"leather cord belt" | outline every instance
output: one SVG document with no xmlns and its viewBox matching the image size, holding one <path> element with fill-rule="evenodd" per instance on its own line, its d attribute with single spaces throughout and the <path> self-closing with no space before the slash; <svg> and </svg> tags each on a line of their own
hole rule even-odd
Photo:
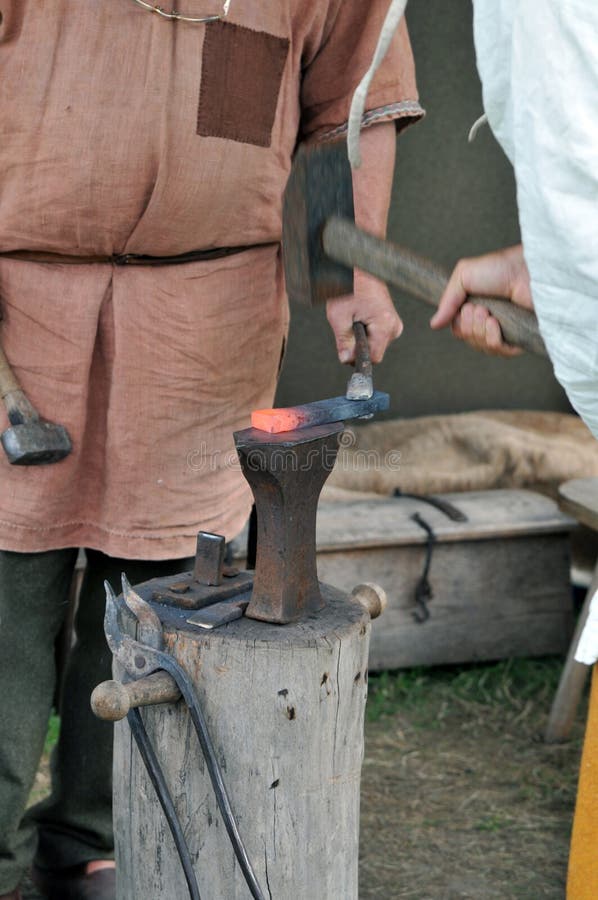
<svg viewBox="0 0 598 900">
<path fill-rule="evenodd" d="M 237 254 L 254 249 L 272 246 L 277 246 L 278 242 L 192 251 L 173 256 L 155 256 L 131 253 L 97 256 L 88 256 L 66 255 L 51 252 L 20 250 L 0 252 L 0 258 L 16 259 L 30 262 L 78 265 L 100 263 L 122 266 L 140 265 L 145 266 L 156 266 L 173 265 L 212 260 Z"/>
</svg>

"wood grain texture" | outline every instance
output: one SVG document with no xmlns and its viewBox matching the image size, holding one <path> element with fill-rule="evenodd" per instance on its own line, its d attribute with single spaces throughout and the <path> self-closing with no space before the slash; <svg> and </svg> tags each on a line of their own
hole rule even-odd
<svg viewBox="0 0 598 900">
<path fill-rule="evenodd" d="M 566 535 L 545 535 L 533 537 L 444 544 L 437 545 L 434 551 L 429 578 L 434 595 L 428 606 L 431 617 L 421 625 L 415 621 L 415 588 L 423 568 L 425 552 L 422 546 L 349 551 L 322 554 L 318 558 L 319 577 L 345 589 L 357 579 L 374 580 L 387 591 L 389 606 L 380 621 L 372 623 L 369 666 L 372 671 L 422 665 L 446 664 L 565 652 L 572 632 L 572 607 L 569 580 L 569 547 Z"/>
<path fill-rule="evenodd" d="M 576 524 L 574 519 L 560 511 L 556 503 L 548 497 L 526 490 L 506 490 L 499 490 L 450 493 L 438 495 L 453 504 L 467 516 L 467 522 L 454 522 L 441 512 L 421 501 L 403 497 L 367 501 L 343 502 L 321 502 L 318 512 L 317 533 L 317 550 L 321 553 L 344 549 L 422 544 L 426 543 L 426 535 L 410 516 L 418 511 L 433 528 L 439 540 L 443 542 L 454 542 L 535 535 L 559 532 L 568 534 Z"/>
<path fill-rule="evenodd" d="M 363 750 L 363 717 L 366 693 L 369 619 L 361 606 L 328 587 L 323 588 L 329 605 L 320 613 L 299 624 L 280 627 L 242 619 L 209 634 L 182 632 L 167 637 L 173 653 L 195 681 L 243 837 L 266 896 L 276 900 L 357 900 L 357 877 L 360 775 Z M 162 762 L 195 860 L 202 900 L 245 900 L 250 896 L 230 848 L 186 709 L 180 703 L 143 710 L 143 716 Z M 118 900 L 183 900 L 187 895 L 173 843 L 125 722 L 115 726 L 115 822 L 119 876 Z"/>
<path fill-rule="evenodd" d="M 319 579 L 349 592 L 362 581 L 380 584 L 388 594 L 388 608 L 381 620 L 373 623 L 369 664 L 371 671 L 423 665 L 436 665 L 566 652 L 573 627 L 570 581 L 570 533 L 577 523 L 561 511 L 552 499 L 530 491 L 508 489 L 441 494 L 468 516 L 468 522 L 454 522 L 428 504 L 405 497 L 363 501 L 321 502 L 318 512 L 317 557 Z M 430 619 L 421 625 L 414 620 L 416 586 L 424 566 L 426 534 L 410 517 L 417 511 L 433 527 L 438 539 L 431 564 L 430 579 L 435 598 L 429 603 Z M 235 555 L 241 565 L 243 541 Z"/>
</svg>

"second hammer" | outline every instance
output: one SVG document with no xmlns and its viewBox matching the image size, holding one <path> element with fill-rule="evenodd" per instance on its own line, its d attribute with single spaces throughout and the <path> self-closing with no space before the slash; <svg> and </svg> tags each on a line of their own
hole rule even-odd
<svg viewBox="0 0 598 900">
<path fill-rule="evenodd" d="M 12 370 L 3 350 L 0 345 L 0 394 L 5 406 L 11 427 L 5 430 L 0 437 L 3 448 L 9 461 L 13 465 L 28 466 L 55 463 L 65 458 L 72 450 L 71 440 L 64 426 L 41 419 L 37 411 L 30 402 L 23 391 Z"/>
</svg>

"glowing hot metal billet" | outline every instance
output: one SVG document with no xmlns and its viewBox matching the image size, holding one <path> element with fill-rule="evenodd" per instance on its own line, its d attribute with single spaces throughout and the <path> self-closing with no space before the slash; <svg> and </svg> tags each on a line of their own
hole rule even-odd
<svg viewBox="0 0 598 900">
<path fill-rule="evenodd" d="M 374 413 L 387 410 L 390 402 L 389 395 L 383 392 L 375 391 L 370 399 L 362 400 L 351 400 L 344 396 L 337 397 L 292 407 L 254 411 L 251 417 L 251 422 L 254 429 L 272 434 L 276 434 L 309 428 L 313 426 L 340 422 L 363 417 L 368 417 Z"/>
</svg>

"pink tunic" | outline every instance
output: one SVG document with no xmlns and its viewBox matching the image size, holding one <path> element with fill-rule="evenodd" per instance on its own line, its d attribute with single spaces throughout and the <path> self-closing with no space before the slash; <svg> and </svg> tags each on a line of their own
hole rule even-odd
<svg viewBox="0 0 598 900">
<path fill-rule="evenodd" d="M 271 405 L 288 323 L 280 256 L 281 199 L 297 139 L 322 137 L 345 124 L 352 91 L 368 65 L 387 5 L 386 0 L 233 0 L 228 20 L 207 25 L 168 22 L 127 0 L 5 0 L 0 39 L 0 252 L 23 250 L 82 256 L 134 253 L 169 256 L 194 249 L 267 244 L 223 259 L 159 267 L 42 263 L 0 257 L 0 299 L 3 317 L 0 339 L 24 389 L 45 418 L 65 424 L 73 440 L 74 452 L 59 465 L 14 468 L 0 455 L 0 548 L 24 552 L 83 545 L 122 557 L 156 559 L 190 555 L 200 527 L 231 537 L 243 527 L 251 497 L 234 455 L 232 431 L 248 426 L 251 409 Z M 406 29 L 401 30 L 370 92 L 367 123 L 394 119 L 405 125 L 420 116 Z M 180 0 L 181 12 L 199 16 L 219 10 L 221 3 L 204 0 Z M 0 431 L 9 425 L 4 409 L 0 410 Z"/>
</svg>

